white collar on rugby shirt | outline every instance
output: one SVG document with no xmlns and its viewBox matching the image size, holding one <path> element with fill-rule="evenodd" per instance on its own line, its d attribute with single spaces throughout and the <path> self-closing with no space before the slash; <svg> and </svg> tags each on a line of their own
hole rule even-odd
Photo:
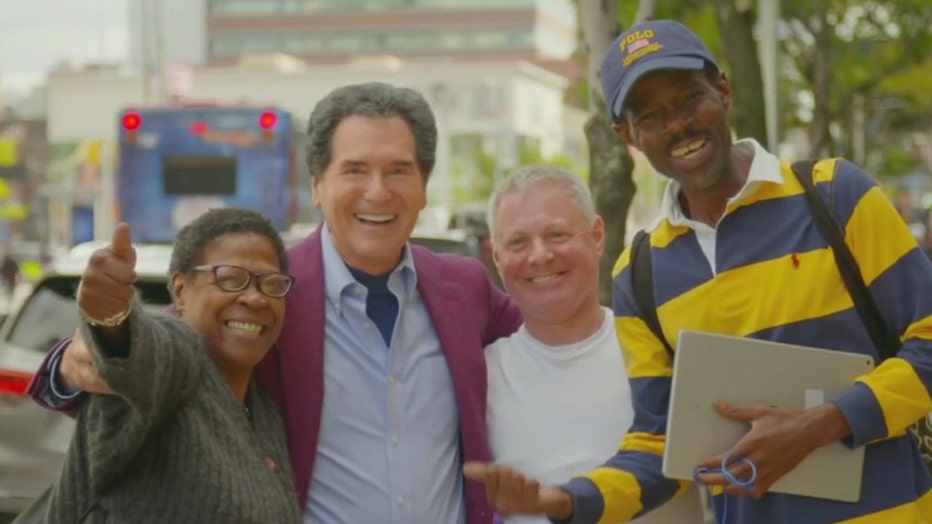
<svg viewBox="0 0 932 524">
<path fill-rule="evenodd" d="M 735 142 L 733 146 L 741 144 L 751 144 L 754 149 L 754 156 L 749 171 L 748 177 L 743 187 L 736 195 L 729 199 L 729 203 L 738 202 L 749 196 L 760 183 L 771 183 L 780 184 L 784 182 L 779 158 L 765 149 L 755 140 L 751 138 L 746 138 Z M 658 215 L 646 229 L 649 233 L 654 230 L 666 219 L 673 225 L 687 226 L 694 229 L 697 222 L 685 217 L 677 197 L 681 187 L 675 180 L 670 180 L 665 189 Z"/>
</svg>

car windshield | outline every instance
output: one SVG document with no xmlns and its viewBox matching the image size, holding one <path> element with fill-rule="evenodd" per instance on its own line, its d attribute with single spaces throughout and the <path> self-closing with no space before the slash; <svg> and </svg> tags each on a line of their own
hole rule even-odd
<svg viewBox="0 0 932 524">
<path fill-rule="evenodd" d="M 14 324 L 8 334 L 7 341 L 18 346 L 41 352 L 45 352 L 60 339 L 72 336 L 79 322 L 79 317 L 74 297 L 79 280 L 77 276 L 55 276 L 40 282 L 13 319 Z M 154 312 L 162 312 L 170 301 L 170 297 L 164 281 L 139 281 L 137 285 L 138 294 L 145 308 Z"/>
</svg>

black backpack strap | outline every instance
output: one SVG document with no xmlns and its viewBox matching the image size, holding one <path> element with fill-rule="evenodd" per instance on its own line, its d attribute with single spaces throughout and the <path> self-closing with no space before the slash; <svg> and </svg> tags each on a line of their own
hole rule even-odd
<svg viewBox="0 0 932 524">
<path fill-rule="evenodd" d="M 630 257 L 633 297 L 636 306 L 648 327 L 663 344 L 671 360 L 674 360 L 674 351 L 663 334 L 656 308 L 652 272 L 651 252 L 649 235 L 645 230 L 640 230 L 633 237 Z"/>
<path fill-rule="evenodd" d="M 889 329 L 863 280 L 858 265 L 846 243 L 841 228 L 832 215 L 825 202 L 818 193 L 813 183 L 813 174 L 816 161 L 800 161 L 791 165 L 793 173 L 803 186 L 807 203 L 815 223 L 833 251 L 834 257 L 841 276 L 857 311 L 871 338 L 882 360 L 895 356 L 901 346 L 898 337 L 890 333 Z"/>
</svg>

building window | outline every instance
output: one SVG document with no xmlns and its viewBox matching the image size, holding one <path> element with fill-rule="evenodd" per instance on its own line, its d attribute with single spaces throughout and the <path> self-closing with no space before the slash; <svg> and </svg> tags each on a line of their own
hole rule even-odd
<svg viewBox="0 0 932 524">
<path fill-rule="evenodd" d="M 244 16 L 274 14 L 282 11 L 282 0 L 211 0 L 208 5 L 208 10 L 209 14 L 217 16 Z"/>
<path fill-rule="evenodd" d="M 307 13 L 367 11 L 384 11 L 404 9 L 437 10 L 441 9 L 450 10 L 496 9 L 535 8 L 536 0 L 338 0 L 210 0 L 208 6 L 209 14 L 213 16 L 244 16 Z"/>
<path fill-rule="evenodd" d="M 450 32 L 446 31 L 363 32 L 344 32 L 301 34 L 228 34 L 216 35 L 210 39 L 210 49 L 213 56 L 234 56 L 245 53 L 268 52 L 284 52 L 296 54 L 335 53 L 393 53 L 424 52 L 428 53 L 495 50 L 530 50 L 534 48 L 533 28 L 527 27 L 518 27 L 477 31 Z"/>
</svg>

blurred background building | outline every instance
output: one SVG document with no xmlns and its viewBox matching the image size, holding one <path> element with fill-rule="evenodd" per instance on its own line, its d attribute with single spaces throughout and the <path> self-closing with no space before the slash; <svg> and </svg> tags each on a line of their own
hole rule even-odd
<svg viewBox="0 0 932 524">
<path fill-rule="evenodd" d="M 460 210 L 481 207 L 496 177 L 518 163 L 545 161 L 564 165 L 586 177 L 589 150 L 583 133 L 586 90 L 577 53 L 579 30 L 574 0 L 120 0 L 123 38 L 108 52 L 106 38 L 100 37 L 100 60 L 57 64 L 30 94 L 13 98 L 0 92 L 0 100 L 14 109 L 0 115 L 0 242 L 16 239 L 67 245 L 110 230 L 115 215 L 107 196 L 117 158 L 118 114 L 126 108 L 191 104 L 256 104 L 280 107 L 294 114 L 299 135 L 314 104 L 335 86 L 367 81 L 385 81 L 422 91 L 436 111 L 440 135 L 437 168 L 429 187 L 432 208 L 424 216 L 429 223 L 444 224 Z M 932 156 L 927 124 L 905 109 L 930 91 L 922 87 L 928 74 L 882 81 L 886 93 L 871 105 L 859 86 L 850 87 L 865 110 L 846 112 L 864 117 L 831 123 L 828 134 L 839 144 L 847 143 L 845 130 L 854 128 L 851 151 L 838 147 L 831 151 L 864 162 L 870 172 L 883 176 L 898 158 L 902 174 L 916 174 L 894 181 L 926 208 L 932 208 L 932 187 L 927 174 Z M 778 151 L 789 157 L 810 155 L 814 87 L 789 74 L 785 59 L 780 79 L 781 109 Z M 637 193 L 630 215 L 639 225 L 654 214 L 664 180 L 635 153 Z M 693 7 L 666 5 L 667 15 L 684 20 L 715 44 L 720 37 L 713 2 L 696 2 Z M 790 42 L 795 10 L 787 8 L 779 18 L 783 32 L 755 33 L 758 39 Z M 891 124 L 912 119 L 905 129 L 915 138 L 895 149 Z M 302 218 L 313 218 L 309 183 L 302 183 Z M 812 46 L 782 50 L 806 64 Z M 897 45 L 894 41 L 872 39 L 872 45 Z M 849 25 L 863 12 L 851 7 Z M 900 94 L 895 86 L 917 86 Z M 913 150 L 919 153 L 922 164 L 912 161 Z M 904 29 L 912 18 L 896 20 Z M 807 2 L 787 2 L 800 9 Z M 712 51 L 723 54 L 720 41 Z M 837 67 L 853 70 L 846 61 Z M 837 55 L 851 46 L 832 50 Z"/>
<path fill-rule="evenodd" d="M 207 3 L 207 59 L 212 62 L 234 60 L 242 54 L 260 52 L 282 52 L 296 55 L 316 63 L 341 63 L 361 54 L 391 53 L 404 58 L 441 57 L 456 60 L 528 60 L 546 63 L 565 61 L 576 48 L 575 10 L 570 2 L 559 0 L 354 0 L 336 2 L 292 0 L 212 0 Z"/>
<path fill-rule="evenodd" d="M 129 10 L 130 63 L 56 71 L 48 77 L 45 94 L 49 141 L 54 153 L 44 192 L 48 198 L 50 238 L 55 243 L 69 243 L 89 235 L 86 224 L 92 224 L 96 236 L 112 229 L 113 207 L 102 192 L 113 175 L 118 112 L 129 107 L 187 103 L 254 104 L 281 107 L 295 115 L 299 134 L 311 109 L 321 97 L 339 85 L 370 81 L 382 81 L 413 88 L 426 95 L 436 113 L 439 133 L 438 160 L 429 189 L 430 210 L 424 220 L 445 225 L 456 207 L 484 202 L 497 175 L 525 160 L 558 158 L 580 170 L 585 170 L 586 152 L 582 111 L 564 104 L 564 92 L 578 69 L 571 58 L 576 46 L 576 12 L 570 0 L 351 0 L 347 1 L 247 0 L 132 0 Z M 300 198 L 305 218 L 314 216 L 308 179 Z"/>
<path fill-rule="evenodd" d="M 351 61 L 360 55 L 390 53 L 406 59 L 431 57 L 465 61 L 526 60 L 565 71 L 577 44 L 576 10 L 569 0 L 182 0 L 131 0 L 129 9 L 132 62 L 134 66 L 156 71 L 161 63 L 214 64 L 235 63 L 243 54 L 266 53 L 287 53 L 317 64 L 337 64 Z"/>
</svg>

